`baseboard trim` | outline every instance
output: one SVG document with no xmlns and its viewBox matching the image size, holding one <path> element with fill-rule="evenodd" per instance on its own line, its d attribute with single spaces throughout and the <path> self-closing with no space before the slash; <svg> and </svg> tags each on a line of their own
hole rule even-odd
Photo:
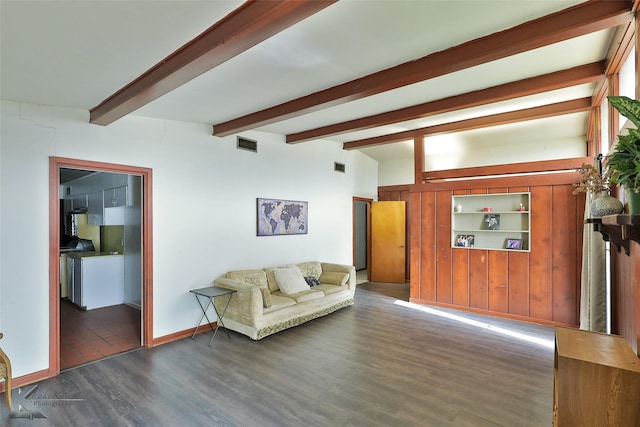
<svg viewBox="0 0 640 427">
<path fill-rule="evenodd" d="M 12 389 L 13 389 L 41 381 L 50 378 L 51 376 L 49 369 L 46 369 L 28 374 L 23 376 L 17 377 L 12 377 Z M 0 392 L 5 392 L 6 382 L 2 382 L 0 385 Z"/>
<path fill-rule="evenodd" d="M 540 319 L 519 315 L 476 308 L 456 305 L 452 304 L 414 298 L 410 298 L 409 302 L 423 305 L 447 308 L 468 312 L 485 315 L 519 321 L 529 323 L 553 327 L 557 326 L 574 327 L 579 326 L 563 322 Z"/>
<path fill-rule="evenodd" d="M 188 337 L 190 337 L 195 333 L 197 334 L 209 331 L 210 333 L 211 329 L 209 328 L 216 328 L 218 322 L 213 322 L 210 324 L 203 324 L 196 328 L 192 328 L 156 338 L 152 339 L 151 347 L 153 347 L 171 342 Z"/>
</svg>

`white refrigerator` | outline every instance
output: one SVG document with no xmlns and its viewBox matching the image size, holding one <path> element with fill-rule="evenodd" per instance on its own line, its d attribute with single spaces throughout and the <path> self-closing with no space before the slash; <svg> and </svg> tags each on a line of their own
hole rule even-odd
<svg viewBox="0 0 640 427">
<path fill-rule="evenodd" d="M 68 271 L 70 282 L 69 298 L 75 304 L 88 310 L 120 304 L 124 304 L 124 255 L 83 256 L 79 254 L 69 254 L 68 259 Z"/>
</svg>

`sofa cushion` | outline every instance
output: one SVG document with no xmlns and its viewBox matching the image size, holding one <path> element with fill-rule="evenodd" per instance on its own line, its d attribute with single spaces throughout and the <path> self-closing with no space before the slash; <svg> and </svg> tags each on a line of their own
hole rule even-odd
<svg viewBox="0 0 640 427">
<path fill-rule="evenodd" d="M 318 279 L 322 273 L 322 268 L 320 262 L 307 262 L 298 264 L 297 265 L 300 269 L 304 277 L 313 277 Z"/>
<path fill-rule="evenodd" d="M 295 299 L 282 295 L 278 290 L 277 293 L 272 294 L 272 302 L 273 302 L 272 306 L 263 310 L 263 314 L 265 314 L 287 307 L 295 305 L 296 303 Z"/>
<path fill-rule="evenodd" d="M 312 289 L 311 290 L 307 290 L 295 293 L 296 294 L 282 294 L 279 290 L 275 295 L 292 298 L 294 299 L 296 303 L 300 303 L 317 299 L 323 298 L 326 293 Z"/>
<path fill-rule="evenodd" d="M 274 275 L 279 288 L 283 294 L 295 294 L 299 292 L 305 291 L 310 289 L 309 285 L 305 281 L 301 271 L 297 266 L 287 268 L 283 268 L 274 270 Z"/>
<path fill-rule="evenodd" d="M 290 268 L 296 266 L 292 264 L 290 265 L 284 265 L 278 266 L 268 267 L 264 269 L 266 273 L 268 287 L 269 289 L 272 293 L 278 290 L 279 290 L 279 288 L 274 274 L 275 270 L 283 268 Z"/>
<path fill-rule="evenodd" d="M 325 296 L 324 292 L 313 290 L 308 290 L 310 291 L 305 291 L 292 295 L 298 304 L 299 303 L 316 299 L 322 298 Z"/>
<path fill-rule="evenodd" d="M 322 273 L 319 279 L 321 283 L 341 286 L 346 284 L 349 279 L 349 274 L 340 272 L 331 272 L 327 271 Z"/>
<path fill-rule="evenodd" d="M 231 271 L 227 273 L 227 278 L 235 280 L 244 283 L 259 287 L 262 295 L 263 307 L 266 308 L 271 307 L 272 303 L 271 293 L 268 287 L 266 273 L 264 270 L 239 270 L 235 271 Z"/>
<path fill-rule="evenodd" d="M 340 285 L 322 284 L 318 286 L 313 288 L 315 290 L 323 291 L 325 295 L 330 295 L 349 288 L 345 285 L 339 286 Z"/>
</svg>

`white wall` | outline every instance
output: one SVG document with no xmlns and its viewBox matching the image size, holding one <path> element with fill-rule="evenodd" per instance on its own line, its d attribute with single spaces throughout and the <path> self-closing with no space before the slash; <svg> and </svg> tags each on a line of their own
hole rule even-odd
<svg viewBox="0 0 640 427">
<path fill-rule="evenodd" d="M 344 151 L 339 143 L 320 141 L 288 146 L 281 135 L 246 131 L 242 135 L 259 141 L 258 154 L 236 149 L 235 137 L 219 138 L 211 136 L 211 126 L 131 117 L 126 117 L 107 127 L 88 125 L 88 112 L 3 101 L 1 110 L 0 163 L 0 328 L 4 333 L 3 348 L 12 360 L 14 376 L 18 377 L 48 368 L 49 230 L 48 157 L 55 156 L 147 167 L 153 170 L 153 216 L 154 338 L 194 327 L 198 319 L 199 307 L 188 290 L 211 284 L 213 279 L 231 269 L 264 267 L 275 264 L 317 260 L 352 264 L 352 196 L 377 198 L 377 162 L 355 151 Z M 256 197 L 309 201 L 309 231 L 308 235 L 256 237 Z M 346 163 L 346 174 L 333 172 L 334 161 Z"/>
<path fill-rule="evenodd" d="M 380 162 L 378 166 L 379 182 L 379 186 L 401 185 L 414 183 L 414 161 L 412 157 L 408 159 L 399 159 Z"/>
<path fill-rule="evenodd" d="M 444 170 L 491 165 L 539 161 L 586 156 L 586 150 L 585 137 L 581 135 L 550 139 L 543 136 L 532 135 L 528 141 L 520 140 L 516 142 L 507 138 L 500 141 L 479 138 L 466 140 L 462 137 L 466 133 L 459 133 L 428 137 L 425 142 L 425 150 L 424 170 L 429 171 Z M 379 162 L 379 186 L 410 184 L 414 184 L 414 165 L 413 158 Z"/>
<path fill-rule="evenodd" d="M 496 143 L 490 140 L 480 140 L 460 151 L 455 151 L 455 144 L 447 144 L 438 139 L 428 140 L 425 146 L 425 153 L 428 149 L 430 154 L 425 159 L 425 170 L 441 170 L 492 165 L 560 159 L 586 156 L 586 145 L 583 135 L 574 137 L 550 140 L 544 139 L 527 141 L 518 143 L 511 141 Z"/>
</svg>

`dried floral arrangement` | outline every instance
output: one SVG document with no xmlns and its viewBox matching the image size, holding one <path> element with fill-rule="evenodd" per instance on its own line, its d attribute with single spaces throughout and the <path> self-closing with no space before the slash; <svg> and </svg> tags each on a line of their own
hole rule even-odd
<svg viewBox="0 0 640 427">
<path fill-rule="evenodd" d="M 594 165 L 583 163 L 581 167 L 574 169 L 581 174 L 581 178 L 579 182 L 573 185 L 575 188 L 573 192 L 574 195 L 584 192 L 592 192 L 597 193 L 603 191 L 608 191 L 610 188 L 610 172 L 608 167 L 601 173 Z"/>
</svg>

